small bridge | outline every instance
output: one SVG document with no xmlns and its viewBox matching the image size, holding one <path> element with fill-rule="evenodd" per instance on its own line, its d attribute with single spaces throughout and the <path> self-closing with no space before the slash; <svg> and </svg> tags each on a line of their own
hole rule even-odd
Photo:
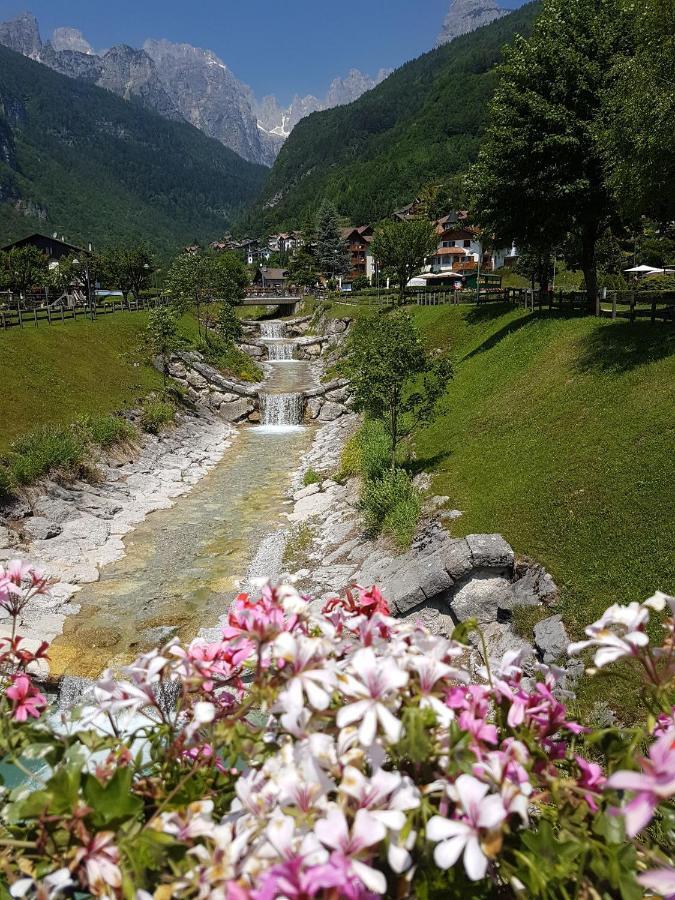
<svg viewBox="0 0 675 900">
<path fill-rule="evenodd" d="M 294 296 L 285 294 L 279 295 L 267 293 L 261 293 L 259 294 L 250 294 L 240 301 L 238 305 L 245 306 L 294 306 L 300 301 L 301 297 L 297 295 Z"/>
<path fill-rule="evenodd" d="M 275 286 L 263 286 L 253 285 L 247 290 L 247 294 L 245 298 L 241 300 L 239 305 L 246 306 L 268 306 L 272 307 L 281 306 L 293 308 L 302 298 L 302 294 L 297 289 L 285 287 L 281 285 Z"/>
</svg>

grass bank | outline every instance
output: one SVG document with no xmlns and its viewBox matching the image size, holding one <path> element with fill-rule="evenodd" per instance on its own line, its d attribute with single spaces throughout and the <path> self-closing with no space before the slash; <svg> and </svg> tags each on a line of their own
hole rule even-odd
<svg viewBox="0 0 675 900">
<path fill-rule="evenodd" d="M 413 308 L 413 313 L 429 344 L 450 349 L 457 366 L 439 417 L 417 437 L 415 467 L 434 473 L 434 489 L 465 514 L 452 525 L 455 534 L 500 531 L 519 553 L 534 557 L 551 572 L 561 589 L 561 613 L 575 637 L 611 603 L 644 599 L 656 589 L 675 591 L 675 571 L 673 551 L 675 485 L 674 424 L 675 366 L 673 331 L 656 324 L 600 321 L 593 318 L 559 319 L 539 318 L 498 304 L 476 308 L 439 307 Z"/>
<path fill-rule="evenodd" d="M 6 453 L 15 441 L 45 426 L 68 426 L 83 417 L 99 417 L 136 406 L 150 393 L 162 389 L 162 376 L 152 366 L 144 343 L 149 314 L 120 312 L 91 321 L 81 318 L 60 323 L 0 331 L 0 413 L 3 423 L 0 439 L 0 454 Z M 255 380 L 260 373 L 250 357 L 232 348 L 214 360 L 225 373 Z M 199 343 L 197 324 L 194 316 L 186 315 L 179 320 L 179 335 L 189 344 L 195 346 Z"/>
</svg>

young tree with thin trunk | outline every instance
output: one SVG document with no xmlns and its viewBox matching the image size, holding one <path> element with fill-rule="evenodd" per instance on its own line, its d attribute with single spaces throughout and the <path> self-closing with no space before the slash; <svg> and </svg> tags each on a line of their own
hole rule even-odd
<svg viewBox="0 0 675 900">
<path fill-rule="evenodd" d="M 605 180 L 604 163 L 599 137 L 604 111 L 603 99 L 617 56 L 629 42 L 619 0 L 546 0 L 530 39 L 518 38 L 506 52 L 490 112 L 490 120 L 478 160 L 471 173 L 474 213 L 479 225 L 503 244 L 514 240 L 519 247 L 543 258 L 550 255 L 552 247 L 562 245 L 571 231 L 578 242 L 589 304 L 595 309 L 597 298 L 596 244 L 615 212 L 615 203 Z"/>
<path fill-rule="evenodd" d="M 175 310 L 168 306 L 162 306 L 150 310 L 146 334 L 146 343 L 153 356 L 161 359 L 164 385 L 166 391 L 169 364 L 172 355 L 179 346 L 179 339 L 177 331 L 177 315 Z"/>
<path fill-rule="evenodd" d="M 355 409 L 383 422 L 389 436 L 391 469 L 395 469 L 400 443 L 422 424 L 430 421 L 452 375 L 452 366 L 446 357 L 429 355 L 410 315 L 401 310 L 392 313 L 361 320 L 355 326 L 347 342 L 344 356 L 340 364 L 341 371 L 350 381 L 354 393 Z"/>
<path fill-rule="evenodd" d="M 183 253 L 174 260 L 165 278 L 165 290 L 184 309 L 194 305 L 198 324 L 199 335 L 202 336 L 202 305 L 216 299 L 232 305 L 245 296 L 245 289 L 249 282 L 248 272 L 242 260 L 233 253 L 214 254 L 199 252 L 197 253 Z"/>
<path fill-rule="evenodd" d="M 402 222 L 386 221 L 378 226 L 371 246 L 372 252 L 382 269 L 392 268 L 396 273 L 399 289 L 399 303 L 404 304 L 408 281 L 423 268 L 426 259 L 437 247 L 437 236 L 433 225 L 430 221 L 420 218 Z"/>
</svg>

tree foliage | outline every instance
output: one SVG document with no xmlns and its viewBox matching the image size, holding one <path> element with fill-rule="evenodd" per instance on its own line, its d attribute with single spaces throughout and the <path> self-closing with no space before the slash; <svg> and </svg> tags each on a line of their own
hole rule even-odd
<svg viewBox="0 0 675 900">
<path fill-rule="evenodd" d="M 395 271 L 399 287 L 400 302 L 404 302 L 408 281 L 423 268 L 426 257 L 437 247 L 437 236 L 433 225 L 428 220 L 420 218 L 402 222 L 386 221 L 378 226 L 371 246 L 372 252 L 382 269 L 390 268 Z"/>
<path fill-rule="evenodd" d="M 620 201 L 624 212 L 633 217 L 648 215 L 664 221 L 672 221 L 675 217 L 675 4 L 672 0 L 636 0 L 627 4 L 627 31 L 635 42 L 634 53 L 618 56 L 612 71 L 612 80 L 605 97 L 606 113 L 603 120 L 602 137 L 609 181 Z"/>
<path fill-rule="evenodd" d="M 316 264 L 320 272 L 328 279 L 333 279 L 346 273 L 349 267 L 349 260 L 342 236 L 339 217 L 333 204 L 328 201 L 324 201 L 317 217 L 316 234 Z"/>
<path fill-rule="evenodd" d="M 169 363 L 171 356 L 179 346 L 179 341 L 177 325 L 177 312 L 172 306 L 161 306 L 150 310 L 146 334 L 146 343 L 152 355 L 161 359 L 165 387 L 167 380 Z"/>
<path fill-rule="evenodd" d="M 400 442 L 411 434 L 416 426 L 431 419 L 448 382 L 452 376 L 452 368 L 447 358 L 429 354 L 409 313 L 399 310 L 374 319 L 368 318 L 359 321 L 350 335 L 340 367 L 344 375 L 349 378 L 354 392 L 355 408 L 384 423 L 389 436 L 392 469 L 396 464 L 396 455 Z"/>
<path fill-rule="evenodd" d="M 24 294 L 31 288 L 36 286 L 43 287 L 48 281 L 47 256 L 35 247 L 29 245 L 21 247 L 16 247 L 0 254 L 0 283 L 7 289 L 17 293 Z"/>
<path fill-rule="evenodd" d="M 149 246 L 142 242 L 132 244 L 125 244 L 114 246 L 100 254 L 98 262 L 99 278 L 108 282 L 110 287 L 117 287 L 126 293 L 132 293 L 136 298 L 151 282 L 152 274 L 156 267 L 156 260 Z"/>
<path fill-rule="evenodd" d="M 183 253 L 174 259 L 166 276 L 164 287 L 173 300 L 184 308 L 194 305 L 197 313 L 200 335 L 202 330 L 201 309 L 203 304 L 215 300 L 222 301 L 227 304 L 232 304 L 245 296 L 245 289 L 249 282 L 248 272 L 242 260 L 235 253 L 205 253 L 201 251 L 194 253 Z"/>
<path fill-rule="evenodd" d="M 508 48 L 490 110 L 490 123 L 472 175 L 475 215 L 481 226 L 506 245 L 515 239 L 518 246 L 543 258 L 572 231 L 579 243 L 581 264 L 590 301 L 594 302 L 597 294 L 595 246 L 615 212 L 613 199 L 604 176 L 604 161 L 598 135 L 604 112 L 602 99 L 617 55 L 628 43 L 619 0 L 546 0 L 531 37 L 518 39 Z"/>
</svg>

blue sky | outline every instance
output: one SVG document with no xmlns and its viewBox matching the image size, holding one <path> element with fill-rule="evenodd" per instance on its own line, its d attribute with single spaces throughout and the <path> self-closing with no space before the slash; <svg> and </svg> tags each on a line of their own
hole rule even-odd
<svg viewBox="0 0 675 900">
<path fill-rule="evenodd" d="M 0 0 L 0 21 L 30 9 L 37 17 L 45 40 L 57 25 L 78 27 L 97 50 L 119 42 L 139 46 L 146 37 L 162 37 L 213 49 L 230 67 L 239 79 L 251 85 L 258 96 L 273 92 L 285 103 L 295 93 L 324 93 L 331 79 L 355 67 L 373 76 L 381 67 L 393 68 L 432 47 L 451 0 L 370 0 L 352 5 L 340 0 L 153 0 L 15 0 Z M 505 0 L 502 5 L 514 9 L 522 0 Z"/>
</svg>

